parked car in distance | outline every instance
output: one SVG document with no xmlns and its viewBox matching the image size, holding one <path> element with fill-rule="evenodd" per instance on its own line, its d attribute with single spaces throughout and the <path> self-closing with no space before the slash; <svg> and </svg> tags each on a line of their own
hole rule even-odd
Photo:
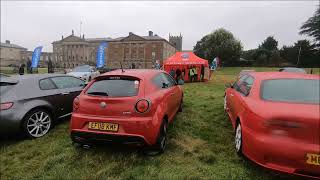
<svg viewBox="0 0 320 180">
<path fill-rule="evenodd" d="M 156 154 L 161 153 L 165 150 L 167 139 L 167 130 L 168 124 L 172 122 L 175 115 L 178 111 L 182 111 L 183 95 L 182 89 L 169 74 L 164 71 L 156 70 L 144 70 L 132 69 L 130 70 L 115 70 L 99 76 L 89 83 L 83 91 L 74 101 L 73 110 L 70 127 L 71 131 L 71 138 L 73 142 L 81 144 L 91 144 L 101 142 L 112 142 L 137 145 L 142 146 L 146 145 L 151 152 Z"/>
<path fill-rule="evenodd" d="M 282 67 L 284 68 L 280 68 L 279 71 L 280 72 L 285 72 L 300 73 L 307 74 L 307 73 L 303 68 L 289 67 Z"/>
<path fill-rule="evenodd" d="M 0 78 L 9 77 L 11 77 L 9 75 L 2 73 L 0 73 Z"/>
<path fill-rule="evenodd" d="M 99 75 L 100 75 L 99 71 L 96 70 L 96 68 L 88 65 L 82 65 L 84 66 L 79 66 L 74 68 L 74 69 L 71 70 L 73 71 L 66 73 L 69 75 L 77 77 L 84 80 L 84 81 L 89 82 L 94 78 L 98 76 Z"/>
<path fill-rule="evenodd" d="M 313 177 L 320 177 L 320 110 L 320 97 L 319 99 L 320 76 L 308 74 L 277 72 L 253 72 L 243 76 L 231 86 L 225 90 L 224 108 L 230 118 L 233 127 L 235 131 L 235 148 L 238 154 L 243 154 L 258 164 L 271 169 L 304 176 Z"/>
<path fill-rule="evenodd" d="M 28 75 L 18 75 L 7 77 L 1 77 L 0 82 L 1 101 L 0 118 L 0 133 L 9 134 L 19 132 L 24 132 L 28 137 L 35 138 L 41 137 L 48 133 L 54 122 L 56 120 L 71 114 L 73 99 L 79 95 L 85 85 L 83 80 L 70 76 L 62 74 L 30 74 Z"/>
</svg>

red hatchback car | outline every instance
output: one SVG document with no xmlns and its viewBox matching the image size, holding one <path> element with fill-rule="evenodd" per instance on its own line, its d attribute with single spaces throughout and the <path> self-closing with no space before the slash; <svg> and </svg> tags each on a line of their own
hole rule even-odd
<svg viewBox="0 0 320 180">
<path fill-rule="evenodd" d="M 155 70 L 116 70 L 101 75 L 92 80 L 74 101 L 71 123 L 71 137 L 73 142 L 84 144 L 89 144 L 97 142 L 111 142 L 140 145 L 146 145 L 152 149 L 160 153 L 164 151 L 167 140 L 167 129 L 168 125 L 173 119 L 175 115 L 178 111 L 182 111 L 183 95 L 182 89 L 169 74 L 163 71 Z"/>
<path fill-rule="evenodd" d="M 252 72 L 239 78 L 231 87 L 227 87 L 225 93 L 224 108 L 231 120 L 233 128 L 235 129 L 235 147 L 238 154 L 243 153 L 246 157 L 263 166 L 271 169 L 289 173 L 311 177 L 320 177 L 320 121 L 319 88 L 320 76 L 307 74 L 276 72 Z"/>
</svg>

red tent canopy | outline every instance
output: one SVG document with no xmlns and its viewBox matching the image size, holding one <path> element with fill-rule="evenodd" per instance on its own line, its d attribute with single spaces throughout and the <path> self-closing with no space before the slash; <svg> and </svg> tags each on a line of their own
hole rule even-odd
<svg viewBox="0 0 320 180">
<path fill-rule="evenodd" d="M 175 54 L 164 61 L 164 70 L 171 74 L 173 77 L 177 78 L 177 76 L 174 72 L 178 73 L 178 71 L 182 71 L 182 77 L 184 81 L 205 81 L 209 79 L 208 74 L 210 73 L 208 70 L 209 68 L 208 61 L 197 56 L 192 52 L 176 52 Z M 194 70 L 196 75 L 194 75 L 190 76 L 190 71 L 194 72 Z M 207 68 L 207 73 L 205 73 L 206 71 Z M 207 76 L 204 75 L 207 74 Z"/>
<path fill-rule="evenodd" d="M 164 61 L 164 66 L 169 65 L 205 65 L 203 66 L 208 67 L 208 61 L 197 56 L 192 52 L 177 52 L 172 56 L 168 58 L 168 59 Z"/>
</svg>

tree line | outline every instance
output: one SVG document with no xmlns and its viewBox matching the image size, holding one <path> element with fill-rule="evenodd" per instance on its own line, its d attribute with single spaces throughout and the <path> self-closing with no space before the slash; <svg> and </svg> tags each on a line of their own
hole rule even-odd
<svg viewBox="0 0 320 180">
<path fill-rule="evenodd" d="M 193 50 L 197 56 L 207 59 L 211 63 L 215 57 L 219 57 L 222 61 L 223 66 L 275 66 L 286 66 L 309 67 L 320 67 L 320 5 L 314 15 L 307 20 L 300 28 L 300 34 L 308 35 L 313 40 L 302 39 L 289 46 L 278 47 L 278 41 L 272 36 L 267 37 L 257 48 L 244 51 L 242 45 L 241 41 L 236 38 L 230 31 L 222 28 L 218 29 L 204 37 L 196 43 Z"/>
</svg>

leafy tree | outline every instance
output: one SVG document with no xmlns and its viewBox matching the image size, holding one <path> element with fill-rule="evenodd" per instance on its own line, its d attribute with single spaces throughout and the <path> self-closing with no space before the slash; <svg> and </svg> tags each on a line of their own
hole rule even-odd
<svg viewBox="0 0 320 180">
<path fill-rule="evenodd" d="M 268 37 L 263 41 L 261 45 L 259 45 L 259 48 L 264 49 L 271 51 L 277 50 L 278 42 L 279 41 L 275 40 L 273 36 L 270 36 Z"/>
<path fill-rule="evenodd" d="M 315 40 L 315 45 L 319 47 L 320 47 L 320 4 L 314 15 L 307 20 L 301 27 L 300 30 L 301 28 L 300 34 L 305 34 L 314 38 Z"/>
<path fill-rule="evenodd" d="M 299 40 L 292 46 L 284 46 L 280 51 L 280 56 L 288 62 L 289 62 L 295 65 L 302 66 L 318 66 L 320 65 L 320 61 L 319 50 L 314 49 L 314 45 L 311 45 L 310 41 L 306 40 Z M 300 57 L 299 64 L 297 64 L 299 53 L 299 49 L 300 51 Z"/>
<path fill-rule="evenodd" d="M 220 28 L 209 34 L 205 36 L 199 41 L 197 43 L 194 47 L 194 51 L 196 55 L 205 59 L 208 59 L 210 63 L 214 58 L 218 56 L 221 60 L 224 65 L 229 65 L 236 64 L 239 59 L 241 54 L 242 48 L 241 42 L 235 38 L 231 32 L 226 30 L 222 28 Z"/>
<path fill-rule="evenodd" d="M 208 35 L 204 36 L 199 42 L 198 40 L 195 46 L 194 45 L 194 50 L 193 50 L 197 55 L 198 56 L 204 58 L 206 57 L 205 51 L 206 47 L 205 49 L 206 45 L 206 40 L 208 39 Z"/>
</svg>

